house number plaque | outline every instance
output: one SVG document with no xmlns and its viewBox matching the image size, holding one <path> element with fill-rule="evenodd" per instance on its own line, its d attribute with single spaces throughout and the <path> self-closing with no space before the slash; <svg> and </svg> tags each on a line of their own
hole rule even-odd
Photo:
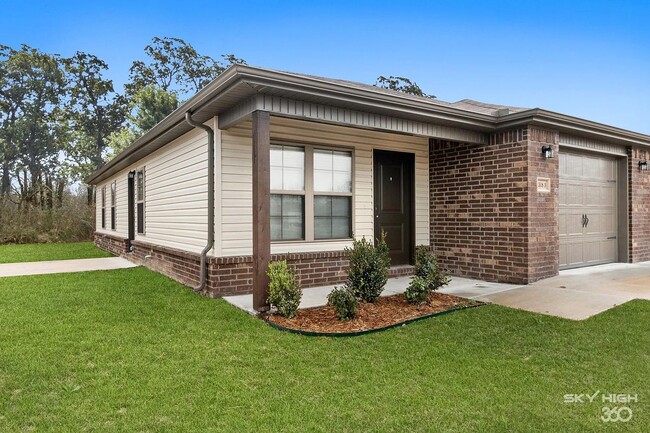
<svg viewBox="0 0 650 433">
<path fill-rule="evenodd" d="M 551 182 L 549 178 L 542 178 L 538 177 L 537 180 L 537 191 L 543 193 L 549 193 L 551 189 Z"/>
</svg>

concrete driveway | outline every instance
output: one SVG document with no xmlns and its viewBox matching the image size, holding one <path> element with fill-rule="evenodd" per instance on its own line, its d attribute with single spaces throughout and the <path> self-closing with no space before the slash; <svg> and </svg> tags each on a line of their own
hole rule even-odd
<svg viewBox="0 0 650 433">
<path fill-rule="evenodd" d="M 561 271 L 560 275 L 527 285 L 496 292 L 480 294 L 471 298 L 509 307 L 576 320 L 582 320 L 634 299 L 650 300 L 650 261 L 636 264 L 620 263 L 582 268 L 573 270 Z"/>
</svg>

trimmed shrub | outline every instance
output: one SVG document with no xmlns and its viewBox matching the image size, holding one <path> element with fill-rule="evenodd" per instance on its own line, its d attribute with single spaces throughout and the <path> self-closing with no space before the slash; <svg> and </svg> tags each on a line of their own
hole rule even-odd
<svg viewBox="0 0 650 433">
<path fill-rule="evenodd" d="M 268 291 L 269 295 L 268 300 L 271 306 L 275 307 L 282 316 L 289 318 L 293 318 L 296 314 L 302 295 L 302 291 L 298 285 L 294 270 L 288 267 L 286 260 L 269 263 L 269 268 L 267 274 L 270 278 Z"/>
<path fill-rule="evenodd" d="M 405 298 L 408 302 L 413 304 L 426 302 L 429 294 L 430 293 L 449 283 L 450 279 L 448 275 L 445 271 L 439 269 L 435 255 L 425 246 L 418 246 L 416 249 L 416 254 L 415 275 L 412 279 L 405 293 Z"/>
<path fill-rule="evenodd" d="M 439 269 L 437 261 L 434 254 L 430 251 L 428 247 L 421 245 L 416 248 L 415 267 L 415 276 L 421 278 L 427 284 L 429 291 L 436 291 L 441 287 L 447 285 L 450 281 L 450 277 L 446 271 Z"/>
<path fill-rule="evenodd" d="M 353 241 L 353 247 L 345 250 L 350 263 L 346 286 L 356 298 L 368 302 L 374 302 L 380 295 L 387 281 L 390 264 L 390 260 L 388 247 L 385 241 L 385 234 L 382 232 L 382 237 L 377 242 L 376 246 L 371 242 L 364 238 Z"/>
<path fill-rule="evenodd" d="M 347 320 L 352 319 L 355 317 L 358 307 L 358 301 L 354 294 L 347 288 L 334 288 L 327 297 L 328 305 L 333 307 L 339 320 Z"/>
<path fill-rule="evenodd" d="M 431 291 L 426 281 L 422 277 L 414 276 L 404 294 L 407 301 L 412 304 L 422 304 L 426 302 Z"/>
</svg>

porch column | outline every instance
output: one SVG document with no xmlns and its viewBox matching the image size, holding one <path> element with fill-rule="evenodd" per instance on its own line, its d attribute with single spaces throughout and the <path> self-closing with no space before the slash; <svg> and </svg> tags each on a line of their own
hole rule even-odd
<svg viewBox="0 0 650 433">
<path fill-rule="evenodd" d="M 269 279 L 266 273 L 271 256 L 270 247 L 270 120 L 269 111 L 252 111 L 252 148 L 253 214 L 253 306 L 256 311 L 263 311 L 268 309 L 268 290 Z"/>
</svg>

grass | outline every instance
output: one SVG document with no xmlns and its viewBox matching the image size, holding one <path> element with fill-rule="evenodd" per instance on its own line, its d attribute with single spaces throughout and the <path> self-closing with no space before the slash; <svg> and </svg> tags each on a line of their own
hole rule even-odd
<svg viewBox="0 0 650 433">
<path fill-rule="evenodd" d="M 0 245 L 0 264 L 5 263 L 11 263 L 41 261 L 92 258 L 111 257 L 112 255 L 98 248 L 91 242 L 78 242 L 76 243 L 56 243 L 36 244 Z"/>
<path fill-rule="evenodd" d="M 650 421 L 647 403 L 650 389 L 650 302 L 634 301 L 585 321 L 575 322 L 490 305 L 435 318 L 380 333 L 352 338 L 314 338 L 279 332 L 220 300 L 203 298 L 164 277 L 142 268 L 0 279 L 0 432 L 239 432 L 256 431 L 309 432 L 411 432 L 454 431 L 527 432 L 646 431 Z M 630 423 L 606 424 L 600 421 L 602 403 L 564 404 L 563 395 L 569 393 L 592 393 L 596 391 L 638 394 L 639 402 L 630 404 L 634 414 Z"/>
</svg>

